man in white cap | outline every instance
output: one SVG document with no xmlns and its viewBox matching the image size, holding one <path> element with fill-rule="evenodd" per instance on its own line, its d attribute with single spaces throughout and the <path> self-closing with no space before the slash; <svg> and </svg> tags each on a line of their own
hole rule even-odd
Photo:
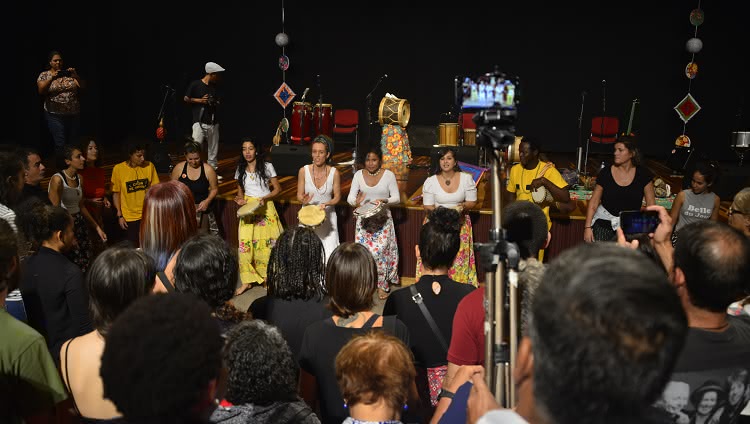
<svg viewBox="0 0 750 424">
<path fill-rule="evenodd" d="M 218 180 L 224 179 L 218 172 L 218 161 L 219 123 L 217 111 L 220 99 L 217 93 L 217 84 L 220 80 L 221 73 L 226 70 L 215 62 L 206 62 L 205 67 L 205 75 L 200 79 L 192 81 L 185 92 L 184 101 L 192 106 L 192 137 L 194 141 L 202 145 L 203 141 L 207 140 L 208 163 L 217 171 Z"/>
</svg>

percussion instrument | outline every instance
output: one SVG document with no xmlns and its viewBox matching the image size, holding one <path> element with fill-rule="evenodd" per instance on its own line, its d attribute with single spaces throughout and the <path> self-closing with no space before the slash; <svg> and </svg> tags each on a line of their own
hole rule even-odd
<svg viewBox="0 0 750 424">
<path fill-rule="evenodd" d="M 532 190 L 531 194 L 533 199 L 535 203 L 540 204 L 547 202 L 551 203 L 554 201 L 551 192 L 543 186 L 539 186 L 536 190 Z"/>
<path fill-rule="evenodd" d="M 410 117 L 410 106 L 408 101 L 404 99 L 393 98 L 385 96 L 380 103 L 378 113 L 379 118 L 378 122 L 382 125 L 391 124 L 395 124 L 399 125 L 403 128 L 407 127 Z"/>
<path fill-rule="evenodd" d="M 238 218 L 243 218 L 253 214 L 259 209 L 261 205 L 259 200 L 255 199 L 249 199 L 247 203 L 239 208 L 236 213 Z"/>
<path fill-rule="evenodd" d="M 328 104 L 323 103 L 313 105 L 313 115 L 312 119 L 313 124 L 312 133 L 315 136 L 323 134 L 333 138 L 333 121 L 332 104 Z"/>
<path fill-rule="evenodd" d="M 516 136 L 513 144 L 508 147 L 507 151 L 506 160 L 512 163 L 520 163 L 520 144 L 524 136 Z"/>
<path fill-rule="evenodd" d="M 362 219 L 361 223 L 363 228 L 370 233 L 375 233 L 381 229 L 387 221 L 388 215 L 385 213 L 387 209 L 384 203 L 376 202 L 378 203 L 366 202 L 354 210 L 353 214 Z"/>
<path fill-rule="evenodd" d="M 320 205 L 311 204 L 301 207 L 298 213 L 298 219 L 300 224 L 306 227 L 314 229 L 323 223 L 325 219 L 326 215 L 326 211 L 320 208 Z"/>
<path fill-rule="evenodd" d="M 458 146 L 458 123 L 439 123 L 439 144 L 442 145 Z"/>
<path fill-rule="evenodd" d="M 310 135 L 312 120 L 312 108 L 310 102 L 293 102 L 293 108 L 290 128 L 291 132 L 291 141 L 296 144 L 310 143 Z"/>
<path fill-rule="evenodd" d="M 464 129 L 464 145 L 471 146 L 475 146 L 476 144 L 476 129 L 471 128 L 468 128 Z"/>
</svg>

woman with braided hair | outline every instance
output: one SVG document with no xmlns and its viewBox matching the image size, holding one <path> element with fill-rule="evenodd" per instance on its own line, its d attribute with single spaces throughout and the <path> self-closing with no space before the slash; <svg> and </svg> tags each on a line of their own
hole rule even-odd
<svg viewBox="0 0 750 424">
<path fill-rule="evenodd" d="M 256 300 L 249 307 L 254 318 L 264 320 L 278 327 L 290 346 L 295 358 L 299 352 L 303 335 L 308 324 L 331 317 L 333 313 L 325 307 L 329 301 L 325 284 L 325 252 L 322 242 L 314 230 L 306 227 L 292 227 L 283 232 L 271 252 L 268 266 L 267 295 Z"/>
</svg>

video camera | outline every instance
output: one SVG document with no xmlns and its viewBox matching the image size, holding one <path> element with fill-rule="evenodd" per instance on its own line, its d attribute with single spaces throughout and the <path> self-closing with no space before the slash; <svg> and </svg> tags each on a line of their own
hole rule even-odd
<svg viewBox="0 0 750 424">
<path fill-rule="evenodd" d="M 457 85 L 456 90 L 456 102 L 462 112 L 475 112 L 473 119 L 477 127 L 477 145 L 502 151 L 505 146 L 512 145 L 515 139 L 515 124 L 518 114 L 518 107 L 520 103 L 520 82 L 518 77 L 507 75 L 496 68 L 494 72 L 480 75 L 457 77 L 455 81 Z"/>
</svg>

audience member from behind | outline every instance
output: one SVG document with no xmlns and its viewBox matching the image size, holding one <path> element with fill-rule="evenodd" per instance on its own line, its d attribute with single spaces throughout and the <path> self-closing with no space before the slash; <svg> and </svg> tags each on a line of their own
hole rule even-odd
<svg viewBox="0 0 750 424">
<path fill-rule="evenodd" d="M 447 357 L 449 366 L 432 422 L 465 422 L 466 404 L 471 386 L 470 380 L 473 374 L 480 373 L 476 366 L 485 365 L 485 336 L 484 332 L 485 316 L 485 287 L 481 287 L 465 296 L 458 306 L 453 320 L 452 335 Z M 527 334 L 531 304 L 536 288 L 540 283 L 545 272 L 545 265 L 538 261 L 539 251 L 547 246 L 551 237 L 544 212 L 534 203 L 523 201 L 515 201 L 503 208 L 502 225 L 506 231 L 506 240 L 516 244 L 520 258 L 518 274 L 520 306 L 520 334 Z"/>
<path fill-rule="evenodd" d="M 407 290 L 400 290 L 393 293 L 385 303 L 383 315 L 397 315 L 409 329 L 412 341 L 412 348 L 418 369 L 420 397 L 425 406 L 430 405 L 434 407 L 437 403 L 437 397 L 447 370 L 446 354 L 451 340 L 453 318 L 459 302 L 475 289 L 471 285 L 459 283 L 448 277 L 448 272 L 459 249 L 460 243 L 460 215 L 457 210 L 446 208 L 437 208 L 430 215 L 430 219 L 422 226 L 419 236 L 419 242 L 415 249 L 416 256 L 422 258 L 423 272 L 419 280 Z M 427 312 L 423 312 L 423 308 L 412 299 L 418 295 Z M 428 323 L 427 314 L 432 318 L 434 325 Z"/>
<path fill-rule="evenodd" d="M 143 211 L 144 198 L 149 187 L 160 182 L 154 163 L 144 159 L 146 143 L 140 140 L 131 139 L 126 144 L 128 159 L 114 166 L 112 170 L 111 183 L 113 202 L 119 226 L 127 232 L 127 238 L 131 243 L 133 247 L 140 247 L 140 228 Z"/>
<path fill-rule="evenodd" d="M 750 187 L 746 187 L 737 193 L 734 197 L 728 212 L 728 224 L 734 228 L 742 232 L 745 236 L 750 237 Z"/>
<path fill-rule="evenodd" d="M 366 333 L 374 328 L 382 329 L 400 339 L 409 346 L 409 334 L 405 325 L 394 316 L 382 317 L 373 311 L 375 294 L 377 289 L 378 273 L 374 258 L 368 249 L 360 243 L 344 242 L 335 249 L 328 261 L 326 269 L 326 285 L 330 298 L 329 307 L 333 312 L 333 317 L 310 324 L 305 330 L 298 360 L 302 370 L 300 380 L 302 397 L 314 408 L 316 401 L 320 400 L 321 421 L 325 423 L 340 423 L 348 416 L 337 383 L 332 359 L 353 336 Z"/>
<path fill-rule="evenodd" d="M 146 193 L 143 204 L 143 215 L 140 231 L 141 248 L 153 259 L 158 272 L 155 290 L 161 292 L 171 291 L 172 287 L 173 272 L 177 255 L 182 244 L 197 232 L 197 224 L 195 204 L 192 194 L 187 186 L 177 181 L 168 181 L 153 185 Z"/>
<path fill-rule="evenodd" d="M 222 386 L 222 350 L 224 343 L 218 326 L 211 316 L 211 310 L 207 304 L 191 294 L 173 293 L 145 296 L 137 300 L 118 317 L 110 328 L 101 361 L 100 373 L 104 388 L 104 397 L 111 399 L 128 424 L 153 423 L 205 423 L 217 404 L 216 399 L 224 396 L 216 389 Z"/>
<path fill-rule="evenodd" d="M 24 180 L 24 170 L 23 161 L 13 146 L 0 146 L 0 219 L 3 219 L 9 223 L 14 232 L 17 232 L 16 219 L 16 214 L 13 209 L 20 197 L 23 188 Z"/>
<path fill-rule="evenodd" d="M 213 315 L 222 329 L 222 333 L 241 321 L 251 318 L 249 314 L 240 311 L 229 301 L 233 298 L 238 276 L 238 260 L 225 241 L 219 237 L 211 234 L 199 233 L 187 240 L 183 245 L 178 254 L 174 270 L 174 280 L 176 291 L 195 294 L 206 302 L 212 309 Z"/>
<path fill-rule="evenodd" d="M 287 423 L 306 424 L 317 424 L 321 422 L 309 406 L 300 398 L 297 392 L 298 377 L 296 364 L 289 348 L 278 328 L 257 320 L 244 322 L 232 328 L 226 336 L 227 340 L 223 355 L 224 362 L 228 368 L 226 401 L 231 402 L 231 406 L 218 408 L 211 417 L 212 423 L 241 424 Z"/>
<path fill-rule="evenodd" d="M 17 241 L 13 230 L 6 221 L 0 219 L 0 332 L 2 339 L 0 346 L 0 416 L 0 422 L 11 424 L 51 422 L 54 405 L 67 397 L 56 367 L 42 335 L 7 312 L 5 308 L 7 294 L 18 286 L 20 274 L 20 265 L 17 253 Z"/>
<path fill-rule="evenodd" d="M 681 231 L 673 252 L 672 283 L 676 289 L 687 315 L 689 329 L 686 343 L 680 355 L 670 380 L 686 382 L 694 389 L 710 381 L 727 381 L 740 370 L 745 372 L 744 382 L 739 394 L 729 403 L 717 406 L 716 418 L 722 417 L 720 422 L 735 422 L 750 398 L 750 391 L 746 390 L 747 384 L 747 373 L 750 368 L 750 316 L 729 316 L 726 312 L 730 304 L 747 295 L 750 266 L 750 240 L 738 231 L 722 223 L 706 220 L 702 220 L 687 225 Z"/>
<path fill-rule="evenodd" d="M 268 267 L 268 294 L 253 301 L 250 308 L 254 318 L 264 320 L 278 327 L 289 345 L 294 356 L 298 356 L 305 329 L 309 324 L 331 317 L 332 313 L 326 306 L 329 302 L 325 285 L 325 253 L 323 244 L 318 235 L 310 228 L 300 226 L 286 229 L 273 247 Z"/>
<path fill-rule="evenodd" d="M 382 332 L 374 331 L 354 338 L 343 347 L 336 357 L 335 366 L 337 382 L 350 415 L 343 423 L 347 424 L 371 422 L 401 424 L 401 416 L 408 408 L 408 401 L 414 397 L 416 388 L 414 384 L 416 373 L 413 362 L 413 357 L 409 349 L 400 339 Z"/>
<path fill-rule="evenodd" d="M 519 396 L 516 411 L 504 410 L 490 411 L 478 423 L 521 422 L 519 415 L 528 422 L 566 424 L 609 423 L 646 423 L 662 417 L 651 406 L 664 388 L 685 340 L 687 321 L 678 296 L 655 264 L 638 252 L 610 243 L 580 245 L 564 252 L 552 261 L 534 295 L 528 332 L 520 343 L 513 378 Z M 475 377 L 468 405 L 469 422 L 474 422 L 497 404 L 482 379 Z"/>
<path fill-rule="evenodd" d="M 94 330 L 88 334 L 69 340 L 63 344 L 60 352 L 61 372 L 64 382 L 72 395 L 73 405 L 82 422 L 101 423 L 121 416 L 112 402 L 104 397 L 102 381 L 99 370 L 108 330 L 117 317 L 135 300 L 152 292 L 154 283 L 155 269 L 152 260 L 142 251 L 124 247 L 112 247 L 99 255 L 94 261 L 86 276 L 89 304 Z"/>
<path fill-rule="evenodd" d="M 80 269 L 63 255 L 75 244 L 72 216 L 60 206 L 47 205 L 37 200 L 28 212 L 24 213 L 19 221 L 27 237 L 38 249 L 24 261 L 20 287 L 26 308 L 30 325 L 45 336 L 52 356 L 58 363 L 61 344 L 67 340 L 90 332 L 92 328 L 88 312 L 88 300 L 83 284 L 83 276 Z"/>
</svg>

